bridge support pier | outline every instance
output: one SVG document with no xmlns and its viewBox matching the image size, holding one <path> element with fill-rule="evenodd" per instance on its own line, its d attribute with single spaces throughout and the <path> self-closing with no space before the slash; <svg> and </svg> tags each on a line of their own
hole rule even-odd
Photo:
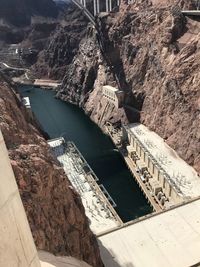
<svg viewBox="0 0 200 267">
<path fill-rule="evenodd" d="M 109 0 L 106 0 L 106 12 L 109 12 Z"/>
<path fill-rule="evenodd" d="M 94 14 L 93 12 L 91 13 L 87 8 L 87 0 L 72 0 L 72 1 L 79 9 L 83 10 L 85 14 L 94 25 L 95 23 L 95 21 L 94 17 L 101 12 L 109 12 L 113 10 L 111 9 L 117 5 L 118 6 L 119 6 L 121 1 L 119 0 L 114 1 L 112 0 L 104 0 L 105 6 L 100 6 L 100 0 L 93 0 L 93 8 Z M 69 0 L 65 0 L 63 1 L 67 1 Z"/>
<path fill-rule="evenodd" d="M 97 5 L 96 0 L 93 0 L 94 8 L 94 16 L 98 15 L 97 14 Z"/>
<path fill-rule="evenodd" d="M 109 11 L 113 10 L 112 9 L 112 0 L 109 0 Z"/>
<path fill-rule="evenodd" d="M 100 13 L 100 0 L 97 0 L 97 14 Z"/>
</svg>

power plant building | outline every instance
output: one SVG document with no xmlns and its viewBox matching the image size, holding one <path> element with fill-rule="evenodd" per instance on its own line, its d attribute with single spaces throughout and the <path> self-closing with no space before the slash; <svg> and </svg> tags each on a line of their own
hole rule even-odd
<svg viewBox="0 0 200 267">
<path fill-rule="evenodd" d="M 168 207 L 194 198 L 200 196 L 200 178 L 197 172 L 183 160 L 181 159 L 173 149 L 169 147 L 165 141 L 158 135 L 143 125 L 138 123 L 123 126 L 123 139 L 128 145 L 126 146 L 129 158 L 131 158 L 135 163 L 141 178 L 158 201 L 164 206 Z"/>
<path fill-rule="evenodd" d="M 107 85 L 105 86 L 103 86 L 103 96 L 110 102 L 115 105 L 116 108 L 120 108 L 122 106 L 124 99 L 124 92 L 114 87 Z"/>
</svg>

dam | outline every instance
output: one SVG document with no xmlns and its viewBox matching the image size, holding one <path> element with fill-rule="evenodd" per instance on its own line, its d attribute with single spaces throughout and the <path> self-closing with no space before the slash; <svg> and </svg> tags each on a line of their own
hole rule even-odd
<svg viewBox="0 0 200 267">
<path fill-rule="evenodd" d="M 123 222 L 127 222 L 150 213 L 152 212 L 152 207 L 148 202 L 137 184 L 134 180 L 123 159 L 119 152 L 115 148 L 112 142 L 108 136 L 103 134 L 101 130 L 87 117 L 81 109 L 73 105 L 64 102 L 55 98 L 55 92 L 43 90 L 39 88 L 33 88 L 30 86 L 26 86 L 19 88 L 19 90 L 23 97 L 29 97 L 31 104 L 32 110 L 42 126 L 44 131 L 48 133 L 50 139 L 64 137 L 65 139 L 74 143 L 99 179 L 98 183 L 103 185 L 116 204 L 115 210 Z"/>
<path fill-rule="evenodd" d="M 96 232 L 101 255 L 105 267 L 128 266 L 142 267 L 147 265 L 154 266 L 169 266 L 178 267 L 199 266 L 199 220 L 200 202 L 199 197 L 164 210 L 149 214 L 152 210 L 142 194 L 139 187 L 128 170 L 121 156 L 116 150 L 108 136 L 104 135 L 96 125 L 91 122 L 84 114 L 81 110 L 76 107 L 54 98 L 54 92 L 41 90 L 37 88 L 31 89 L 23 88 L 22 93 L 24 97 L 29 97 L 32 108 L 44 129 L 51 137 L 50 143 L 58 140 L 73 141 L 89 164 L 94 172 L 93 177 L 97 185 L 100 183 L 104 185 L 117 207 L 115 208 L 124 223 L 116 226 L 115 213 L 109 215 L 103 223 L 105 227 L 97 230 L 98 223 L 91 226 Z M 140 134 L 141 141 L 146 140 L 146 136 L 136 129 L 141 126 L 144 132 L 143 125 L 130 125 L 133 133 L 129 136 L 127 150 L 131 157 L 135 159 L 133 151 L 136 144 L 136 140 L 133 129 Z M 89 186 L 87 182 L 83 178 L 83 182 L 78 184 L 80 195 L 91 193 L 84 188 Z M 158 172 L 153 173 L 151 164 L 147 169 L 153 176 L 149 179 L 158 179 Z M 139 142 L 137 143 L 136 150 L 143 160 L 145 157 L 142 148 L 138 149 Z M 90 206 L 83 202 L 86 206 L 86 214 L 90 219 Z M 167 194 L 166 188 L 163 185 L 163 192 Z M 61 158 L 59 161 L 63 164 L 65 170 L 64 162 Z M 105 212 L 101 213 L 101 207 L 99 206 L 99 215 Z M 149 132 L 148 139 L 149 142 L 151 137 Z M 71 168 L 68 163 L 65 168 Z M 57 156 L 63 154 L 58 151 Z M 110 220 L 115 223 L 113 226 Z M 73 183 L 77 183 L 75 178 Z M 95 218 L 99 218 L 95 213 Z M 128 129 L 125 133 L 129 134 Z M 114 168 L 114 175 L 112 172 Z"/>
</svg>

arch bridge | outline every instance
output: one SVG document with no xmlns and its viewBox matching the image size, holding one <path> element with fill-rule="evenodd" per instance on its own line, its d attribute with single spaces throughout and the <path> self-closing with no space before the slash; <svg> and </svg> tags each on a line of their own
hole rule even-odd
<svg viewBox="0 0 200 267">
<path fill-rule="evenodd" d="M 78 8 L 82 10 L 91 22 L 95 25 L 95 16 L 99 14 L 101 12 L 108 12 L 112 11 L 112 9 L 119 6 L 120 4 L 120 0 L 102 0 L 104 1 L 98 0 L 72 0 L 72 1 Z M 68 0 L 65 0 L 65 2 L 68 2 Z"/>
</svg>

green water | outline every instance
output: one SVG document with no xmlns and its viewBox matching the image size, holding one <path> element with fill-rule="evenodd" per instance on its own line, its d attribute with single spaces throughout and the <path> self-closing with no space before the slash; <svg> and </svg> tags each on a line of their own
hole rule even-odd
<svg viewBox="0 0 200 267">
<path fill-rule="evenodd" d="M 75 143 L 78 148 L 92 168 L 100 180 L 99 183 L 102 183 L 115 201 L 117 205 L 116 210 L 123 221 L 126 222 L 149 213 L 153 210 L 149 205 L 131 174 L 127 168 L 121 155 L 116 151 L 114 146 L 109 137 L 103 134 L 101 130 L 86 116 L 82 110 L 75 106 L 54 98 L 55 93 L 51 91 L 47 91 L 37 88 L 27 91 L 28 87 L 24 87 L 19 89 L 23 96 L 28 96 L 30 99 L 32 109 L 43 128 L 47 132 L 51 138 L 59 137 L 63 135 Z"/>
</svg>

